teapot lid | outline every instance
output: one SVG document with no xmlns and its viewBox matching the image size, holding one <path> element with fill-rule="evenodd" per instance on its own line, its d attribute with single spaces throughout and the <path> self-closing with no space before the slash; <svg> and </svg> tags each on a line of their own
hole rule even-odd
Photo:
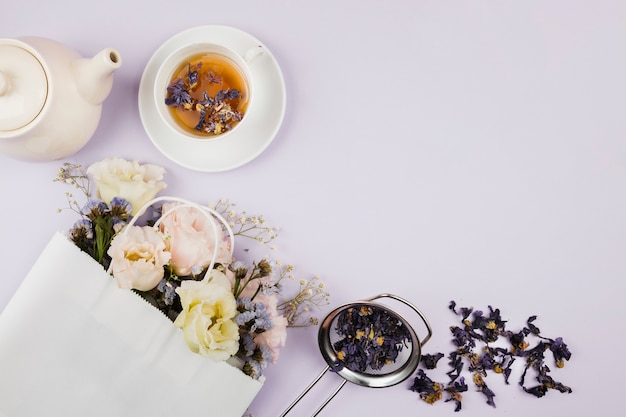
<svg viewBox="0 0 626 417">
<path fill-rule="evenodd" d="M 14 44 L 8 43 L 0 43 L 0 83 L 0 132 L 16 130 L 29 124 L 39 115 L 47 99 L 48 91 L 48 83 L 46 73 L 40 61 L 31 53 L 18 44 Z"/>
</svg>

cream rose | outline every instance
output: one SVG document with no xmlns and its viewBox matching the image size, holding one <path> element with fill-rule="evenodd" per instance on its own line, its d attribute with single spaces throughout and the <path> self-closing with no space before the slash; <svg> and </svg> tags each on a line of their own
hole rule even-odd
<svg viewBox="0 0 626 417">
<path fill-rule="evenodd" d="M 171 255 L 167 250 L 163 237 L 158 231 L 150 227 L 129 226 L 122 232 L 117 234 L 112 241 L 107 253 L 111 256 L 111 270 L 120 288 L 147 291 L 155 288 L 164 276 L 164 267 L 169 261 Z"/>
<path fill-rule="evenodd" d="M 268 314 L 272 322 L 272 328 L 258 335 L 254 339 L 255 343 L 266 346 L 271 354 L 273 364 L 278 360 L 280 350 L 285 344 L 287 336 L 287 327 L 288 323 L 286 318 L 278 312 L 277 305 L 278 301 L 276 295 L 267 295 L 259 294 L 254 301 L 261 302 L 265 305 L 267 314 Z"/>
<path fill-rule="evenodd" d="M 172 211 L 177 203 L 168 203 L 163 205 L 162 210 L 164 216 L 160 225 L 160 230 L 168 237 L 170 250 L 172 254 L 171 264 L 177 275 L 184 276 L 190 275 L 193 269 L 200 270 L 209 266 L 214 254 L 215 244 L 219 245 L 215 262 L 228 265 L 231 261 L 230 244 L 219 228 L 218 232 L 218 239 L 216 243 L 214 230 L 206 214 L 193 207 L 182 206 Z M 215 226 L 220 228 L 219 222 L 215 221 Z"/>
<path fill-rule="evenodd" d="M 218 361 L 225 360 L 236 354 L 239 348 L 239 328 L 235 321 L 237 313 L 237 303 L 228 285 L 225 285 L 228 281 L 220 271 L 213 270 L 209 276 L 202 281 L 185 280 L 176 291 L 179 295 L 183 309 L 174 322 L 177 327 L 182 328 L 185 340 L 190 350 L 203 356 Z"/>
<path fill-rule="evenodd" d="M 149 164 L 142 165 L 135 161 L 128 161 L 121 158 L 107 158 L 88 167 L 87 172 L 93 179 L 96 185 L 97 196 L 109 204 L 113 197 L 121 197 L 132 203 L 133 215 L 150 200 L 154 198 L 159 191 L 167 187 L 162 181 L 165 170 L 161 167 Z"/>
</svg>

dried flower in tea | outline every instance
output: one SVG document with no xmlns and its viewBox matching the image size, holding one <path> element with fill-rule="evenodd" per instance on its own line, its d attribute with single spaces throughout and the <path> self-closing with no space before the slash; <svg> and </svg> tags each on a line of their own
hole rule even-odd
<svg viewBox="0 0 626 417">
<path fill-rule="evenodd" d="M 570 388 L 555 380 L 549 375 L 550 369 L 545 364 L 545 352 L 551 351 L 557 368 L 561 368 L 571 357 L 571 353 L 561 337 L 552 339 L 541 336 L 539 328 L 535 324 L 536 316 L 529 317 L 524 328 L 516 333 L 506 329 L 506 322 L 501 318 L 500 310 L 490 307 L 487 315 L 482 311 L 466 307 L 458 308 L 453 300 L 449 306 L 450 311 L 461 317 L 461 325 L 451 326 L 452 342 L 457 348 L 448 355 L 450 370 L 447 374 L 449 378 L 448 385 L 432 381 L 423 370 L 419 369 L 410 389 L 420 394 L 420 398 L 431 405 L 442 398 L 444 392 L 448 394 L 446 402 L 451 401 L 456 404 L 455 412 L 461 410 L 462 397 L 461 393 L 468 390 L 462 373 L 467 363 L 467 371 L 472 372 L 472 380 L 478 391 L 486 397 L 486 403 L 495 408 L 495 393 L 487 386 L 485 379 L 489 372 L 503 375 L 505 382 L 509 385 L 509 378 L 512 372 L 512 366 L 517 357 L 525 359 L 525 367 L 518 383 L 524 391 L 537 397 L 543 397 L 551 388 L 563 393 L 572 393 Z M 441 352 L 433 355 L 424 355 L 422 363 L 426 369 L 433 369 L 439 359 L 444 356 Z M 536 372 L 536 381 L 540 384 L 529 388 L 525 384 L 527 372 L 532 369 Z M 491 344 L 502 338 L 506 339 L 510 345 L 509 349 Z M 537 345 L 529 349 L 530 343 L 527 339 L 528 335 L 538 339 Z"/>
</svg>

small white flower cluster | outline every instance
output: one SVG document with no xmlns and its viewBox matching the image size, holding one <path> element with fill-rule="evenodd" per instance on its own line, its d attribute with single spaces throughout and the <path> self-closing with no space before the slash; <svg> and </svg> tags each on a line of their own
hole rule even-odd
<svg viewBox="0 0 626 417">
<path fill-rule="evenodd" d="M 235 236 L 240 236 L 247 237 L 267 246 L 274 251 L 275 247 L 271 244 L 278 236 L 279 228 L 267 225 L 265 220 L 262 215 L 248 215 L 245 211 L 239 212 L 235 210 L 236 204 L 231 202 L 226 199 L 222 199 L 208 206 L 220 213 L 228 222 Z"/>
</svg>

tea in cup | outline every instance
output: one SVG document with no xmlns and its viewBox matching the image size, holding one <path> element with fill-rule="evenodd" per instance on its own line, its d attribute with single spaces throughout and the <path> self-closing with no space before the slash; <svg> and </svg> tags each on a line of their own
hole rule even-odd
<svg viewBox="0 0 626 417">
<path fill-rule="evenodd" d="M 245 121 L 247 113 L 251 107 L 253 96 L 253 89 L 251 72 L 248 64 L 254 60 L 261 52 L 262 48 L 252 48 L 242 55 L 224 46 L 210 43 L 200 43 L 186 46 L 178 50 L 167 57 L 157 72 L 154 95 L 159 113 L 169 127 L 188 138 L 198 140 L 221 138 L 229 134 Z"/>
</svg>

